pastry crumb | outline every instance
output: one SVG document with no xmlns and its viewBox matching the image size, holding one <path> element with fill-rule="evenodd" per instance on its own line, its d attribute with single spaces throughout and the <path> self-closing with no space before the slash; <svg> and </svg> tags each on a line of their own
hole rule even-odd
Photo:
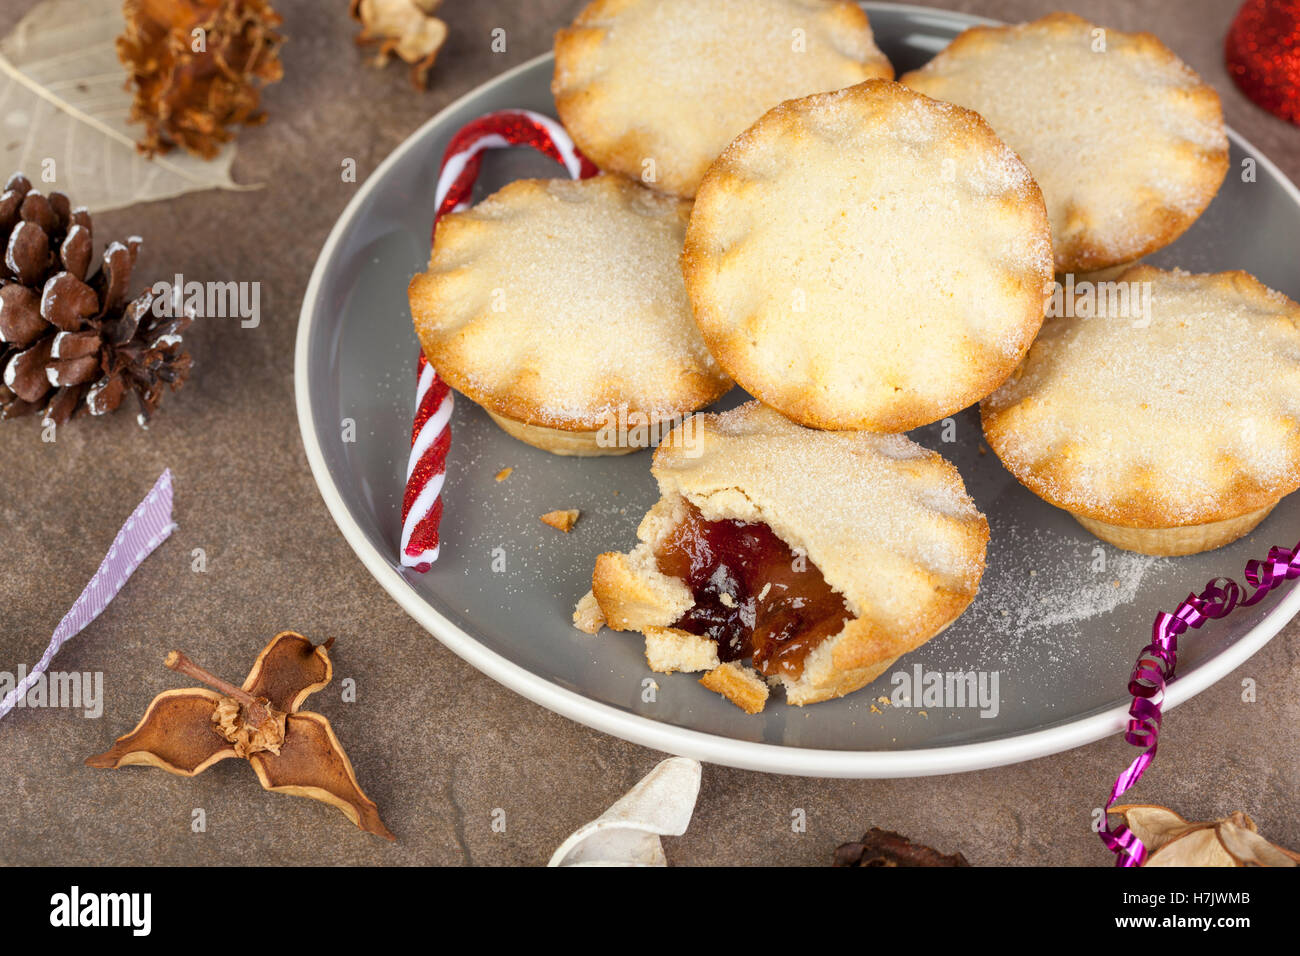
<svg viewBox="0 0 1300 956">
<path fill-rule="evenodd" d="M 569 509 L 565 510 L 556 510 L 545 513 L 539 518 L 542 522 L 565 533 L 569 533 L 575 525 L 581 513 L 579 509 Z"/>
<path fill-rule="evenodd" d="M 606 623 L 604 615 L 592 591 L 588 591 L 579 601 L 575 607 L 572 619 L 575 628 L 588 634 L 596 634 Z"/>
<path fill-rule="evenodd" d="M 727 662 L 706 673 L 699 681 L 701 685 L 720 694 L 750 715 L 757 714 L 763 710 L 769 695 L 768 687 L 755 671 L 734 662 Z"/>
<path fill-rule="evenodd" d="M 506 467 L 502 469 L 494 476 L 494 480 L 499 483 L 507 479 L 513 472 L 513 467 Z"/>
</svg>

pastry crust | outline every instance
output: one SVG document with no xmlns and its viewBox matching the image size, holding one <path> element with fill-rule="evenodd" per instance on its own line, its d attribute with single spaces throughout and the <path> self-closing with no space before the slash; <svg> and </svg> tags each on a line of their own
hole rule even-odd
<svg viewBox="0 0 1300 956">
<path fill-rule="evenodd" d="M 903 75 L 899 81 L 925 94 L 977 110 L 1026 162 L 1043 190 L 1053 228 L 1056 266 L 1059 272 L 1092 271 L 1135 260 L 1171 243 L 1197 219 L 1217 192 L 1228 170 L 1229 154 L 1220 101 L 1215 91 L 1152 34 L 1104 30 L 1074 14 L 1054 13 L 1033 22 L 1012 26 L 968 28 L 923 68 Z"/>
<path fill-rule="evenodd" d="M 1250 529 L 1282 497 L 1300 487 L 1300 306 L 1243 271 L 1199 275 L 1138 265 L 1122 274 L 1116 283 L 1130 290 L 1130 303 L 1149 293 L 1149 314 L 1065 316 L 1049 319 L 1020 370 L 980 406 L 986 440 L 1008 469 L 1035 494 L 1085 520 L 1088 527 L 1122 546 L 1150 552 L 1187 553 L 1223 544 Z M 1176 536 L 1122 536 L 1088 522 L 1134 529 L 1193 529 Z"/>
<path fill-rule="evenodd" d="M 849 86 L 870 78 L 893 78 L 893 68 L 875 45 L 867 17 L 858 5 L 840 0 L 596 0 L 583 9 L 571 26 L 556 33 L 552 91 L 559 116 L 581 149 L 599 166 L 683 197 L 692 197 L 706 169 L 723 148 L 766 110 L 787 99 Z"/>
<path fill-rule="evenodd" d="M 809 653 L 799 679 L 781 676 L 789 703 L 808 704 L 849 693 L 872 681 L 899 657 L 928 640 L 959 616 L 975 596 L 984 565 L 989 526 L 967 495 L 957 470 L 940 456 L 900 436 L 810 430 L 797 425 L 755 401 L 727 413 L 698 415 L 696 440 L 690 452 L 680 441 L 659 446 L 652 469 L 663 495 L 638 527 L 639 544 L 631 553 L 602 553 L 593 573 L 593 595 L 611 628 L 645 633 L 648 660 L 655 670 L 711 670 L 719 665 L 714 643 L 671 627 L 695 602 L 685 582 L 659 572 L 654 551 L 685 518 L 689 502 L 709 520 L 761 522 L 823 573 L 826 583 L 842 596 L 853 618 Z"/>
<path fill-rule="evenodd" d="M 698 682 L 708 689 L 720 694 L 750 715 L 763 711 L 769 695 L 768 686 L 756 672 L 735 662 L 727 662 L 706 673 Z"/>
<path fill-rule="evenodd" d="M 428 270 L 411 281 L 409 295 L 415 328 L 427 357 L 447 383 L 511 425 L 510 433 L 537 446 L 571 454 L 618 453 L 629 450 L 623 436 L 635 434 L 636 425 L 670 421 L 715 401 L 732 386 L 705 348 L 693 323 L 678 264 L 690 204 L 655 193 L 621 177 L 604 175 L 585 180 L 522 180 L 513 182 L 468 210 L 446 216 L 439 222 Z"/>
<path fill-rule="evenodd" d="M 1025 167 L 975 112 L 927 98 L 889 81 L 870 81 L 848 89 L 783 103 L 734 141 L 711 167 L 697 195 L 682 256 L 687 288 L 702 336 L 721 365 L 744 389 L 801 424 L 820 428 L 901 432 L 948 416 L 987 395 L 1015 369 L 1040 327 L 1052 276 L 1050 232 L 1040 191 Z"/>
</svg>

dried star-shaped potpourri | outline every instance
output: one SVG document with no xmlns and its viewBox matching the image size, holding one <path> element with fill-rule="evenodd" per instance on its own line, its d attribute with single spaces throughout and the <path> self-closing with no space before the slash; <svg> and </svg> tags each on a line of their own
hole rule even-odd
<svg viewBox="0 0 1300 956">
<path fill-rule="evenodd" d="M 105 753 L 86 759 L 86 765 L 102 769 L 134 765 L 154 766 L 182 776 L 195 776 L 221 760 L 236 757 L 248 759 L 264 789 L 313 798 L 338 807 L 357 827 L 390 840 L 396 839 L 381 821 L 375 804 L 362 792 L 351 765 L 328 720 L 321 714 L 298 710 L 308 695 L 327 686 L 333 675 L 328 651 L 333 639 L 318 646 L 294 631 L 277 634 L 259 655 L 241 688 L 208 673 L 176 650 L 167 655 L 166 666 L 209 686 L 165 691 L 153 700 L 139 724 Z"/>
</svg>

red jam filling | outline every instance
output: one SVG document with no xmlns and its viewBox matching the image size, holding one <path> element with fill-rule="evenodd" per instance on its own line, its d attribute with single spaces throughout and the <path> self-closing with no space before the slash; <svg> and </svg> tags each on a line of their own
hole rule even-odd
<svg viewBox="0 0 1300 956">
<path fill-rule="evenodd" d="M 660 572 L 683 580 L 693 593 L 695 604 L 672 627 L 716 641 L 721 662 L 751 659 L 755 668 L 765 676 L 787 676 L 795 680 L 802 675 L 805 658 L 822 640 L 839 632 L 852 616 L 841 597 L 829 587 L 820 571 L 806 557 L 795 553 L 767 525 L 733 520 L 709 521 L 691 504 L 687 515 L 655 552 Z"/>
</svg>

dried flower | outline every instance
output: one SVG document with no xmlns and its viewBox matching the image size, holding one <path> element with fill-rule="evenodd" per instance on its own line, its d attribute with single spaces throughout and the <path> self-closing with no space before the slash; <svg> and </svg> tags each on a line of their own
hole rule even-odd
<svg viewBox="0 0 1300 956">
<path fill-rule="evenodd" d="M 350 15 L 363 25 L 357 40 L 358 45 L 379 45 L 374 62 L 381 67 L 387 64 L 394 53 L 411 66 L 411 83 L 417 90 L 428 87 L 428 75 L 448 34 L 446 23 L 432 16 L 442 0 L 351 0 Z"/>
<path fill-rule="evenodd" d="M 266 0 L 124 0 L 126 31 L 117 40 L 118 57 L 128 69 L 135 93 L 130 120 L 146 125 L 139 147 L 145 154 L 166 153 L 176 145 L 207 160 L 217 154 L 221 145 L 234 138 L 230 126 L 259 124 L 265 119 L 259 108 L 261 86 L 281 80 L 283 71 L 278 52 L 284 38 L 275 29 L 283 21 Z"/>
<path fill-rule="evenodd" d="M 1146 848 L 1148 855 L 1142 865 L 1159 867 L 1190 866 L 1242 867 L 1246 866 L 1293 867 L 1300 865 L 1300 855 L 1275 845 L 1258 834 L 1256 825 L 1245 813 L 1238 811 L 1216 821 L 1189 822 L 1173 811 L 1157 805 L 1124 805 L 1112 808 L 1108 814 L 1118 816 Z"/>
</svg>

